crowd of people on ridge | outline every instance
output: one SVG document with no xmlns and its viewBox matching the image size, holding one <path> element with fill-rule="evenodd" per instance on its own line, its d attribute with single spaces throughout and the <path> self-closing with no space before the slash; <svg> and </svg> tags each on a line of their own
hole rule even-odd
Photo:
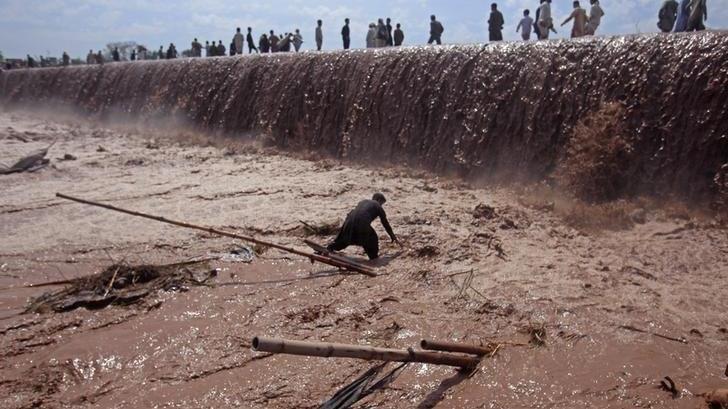
<svg viewBox="0 0 728 409">
<path fill-rule="evenodd" d="M 262 34 L 256 41 L 252 28 L 248 26 L 246 36 L 238 27 L 227 49 L 222 41 L 206 41 L 204 45 L 195 38 L 191 44 L 191 49 L 184 55 L 192 57 L 204 57 L 232 56 L 243 54 L 246 46 L 249 53 L 299 52 L 304 42 L 303 37 L 299 29 L 279 35 L 273 30 Z M 701 31 L 705 29 L 704 22 L 707 18 L 706 0 L 665 0 L 658 13 L 658 28 L 663 32 Z M 523 10 L 523 15 L 515 29 L 524 41 L 529 41 L 534 33 L 538 40 L 548 39 L 551 32 L 556 33 L 551 11 L 552 0 L 541 0 L 533 18 L 529 9 Z M 598 0 L 590 0 L 590 12 L 582 8 L 579 1 L 573 1 L 571 14 L 561 23 L 562 27 L 572 21 L 571 39 L 589 35 L 595 35 L 605 13 Z M 365 44 L 367 48 L 377 48 L 403 45 L 405 40 L 404 32 L 400 23 L 393 27 L 391 18 L 379 18 L 377 23 L 369 23 Z M 496 3 L 492 3 L 488 24 L 489 42 L 503 41 L 505 20 Z M 442 38 L 445 30 L 443 24 L 433 14 L 430 18 L 430 36 L 426 44 L 442 44 Z M 162 47 L 150 58 L 163 59 L 176 59 L 179 55 L 174 44 L 170 43 L 166 50 Z M 346 18 L 340 33 L 344 50 L 349 49 L 351 44 L 350 19 Z M 323 46 L 323 20 L 317 20 L 315 30 L 316 51 L 321 51 Z M 105 59 L 101 50 L 96 53 L 90 50 L 86 58 L 86 64 L 103 64 Z M 148 59 L 147 49 L 139 45 L 129 56 L 129 60 Z M 115 62 L 122 61 L 117 47 L 111 53 L 111 60 Z M 36 61 L 28 54 L 27 67 L 37 67 Z M 63 66 L 70 65 L 70 58 L 64 51 L 62 61 Z"/>
</svg>

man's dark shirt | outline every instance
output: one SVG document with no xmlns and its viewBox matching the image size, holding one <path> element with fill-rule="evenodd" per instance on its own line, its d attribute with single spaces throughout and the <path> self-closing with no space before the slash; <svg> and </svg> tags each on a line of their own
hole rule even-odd
<svg viewBox="0 0 728 409">
<path fill-rule="evenodd" d="M 388 234 L 393 241 L 396 237 L 387 219 L 386 213 L 383 208 L 377 201 L 371 200 L 363 200 L 357 205 L 355 209 L 351 211 L 347 217 L 347 222 L 351 223 L 355 226 L 369 226 L 376 218 L 380 218 L 382 224 Z"/>
<path fill-rule="evenodd" d="M 350 37 L 350 30 L 349 25 L 344 25 L 341 32 L 342 38 L 347 39 L 351 38 Z"/>
<path fill-rule="evenodd" d="M 396 46 L 401 46 L 404 40 L 404 34 L 402 30 L 400 29 L 396 29 L 394 32 L 394 45 Z"/>
<path fill-rule="evenodd" d="M 488 22 L 489 24 L 489 31 L 494 32 L 502 30 L 504 23 L 504 19 L 502 13 L 496 10 L 491 12 L 490 18 Z"/>
</svg>

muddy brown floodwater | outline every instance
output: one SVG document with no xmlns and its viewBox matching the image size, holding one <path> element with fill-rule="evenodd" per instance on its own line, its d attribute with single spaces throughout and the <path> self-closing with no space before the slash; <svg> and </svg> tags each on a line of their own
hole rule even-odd
<svg viewBox="0 0 728 409">
<path fill-rule="evenodd" d="M 725 228 L 710 219 L 653 207 L 641 209 L 638 223 L 624 229 L 575 230 L 554 210 L 507 188 L 483 188 L 400 167 L 370 167 L 314 157 L 307 159 L 253 146 L 178 143 L 188 136 L 183 132 L 112 128 L 78 120 L 60 120 L 17 111 L 0 115 L 0 162 L 8 164 L 32 150 L 57 142 L 50 150 L 51 166 L 36 172 L 0 177 L 0 407 L 314 408 L 373 364 L 361 361 L 265 355 L 250 350 L 253 335 L 403 348 L 418 345 L 422 338 L 476 343 L 492 341 L 505 343 L 494 356 L 485 358 L 475 373 L 467 377 L 450 368 L 414 363 L 388 388 L 365 399 L 365 408 L 549 408 L 594 407 L 695 408 L 703 399 L 693 395 L 727 385 L 725 370 L 728 359 L 728 318 L 724 304 L 728 296 L 728 239 Z M 259 251 L 251 264 L 230 256 L 211 263 L 220 271 L 212 287 L 193 287 L 184 292 L 160 290 L 141 303 L 63 313 L 21 314 L 30 298 L 61 287 L 21 288 L 28 284 L 68 279 L 98 272 L 119 261 L 135 264 L 175 263 L 195 257 L 231 253 L 240 243 L 56 199 L 55 191 L 256 236 L 304 250 L 302 220 L 313 225 L 339 223 L 352 205 L 376 191 L 384 191 L 393 228 L 408 244 L 403 251 L 383 240 L 384 259 L 377 265 L 379 278 L 347 275 L 275 250 Z M 682 394 L 676 399 L 656 387 L 665 375 L 675 380 Z M 542 328 L 543 346 L 529 342 L 535 329 Z M 353 248 L 346 252 L 360 259 L 364 254 Z M 58 160 L 68 152 L 77 160 Z"/>
</svg>

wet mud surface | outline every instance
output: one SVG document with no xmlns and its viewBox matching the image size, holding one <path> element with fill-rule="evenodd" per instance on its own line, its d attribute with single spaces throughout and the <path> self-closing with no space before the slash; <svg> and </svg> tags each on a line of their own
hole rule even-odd
<svg viewBox="0 0 728 409">
<path fill-rule="evenodd" d="M 356 360 L 274 356 L 253 352 L 249 347 L 253 335 L 403 348 L 418 345 L 423 338 L 477 343 L 491 341 L 503 344 L 493 356 L 484 359 L 476 372 L 467 377 L 450 368 L 413 363 L 390 387 L 365 399 L 364 408 L 535 408 L 598 407 L 696 408 L 703 402 L 696 394 L 727 385 L 728 329 L 724 303 L 728 295 L 728 234 L 710 219 L 693 219 L 653 208 L 639 222 L 623 230 L 581 231 L 573 228 L 547 206 L 532 206 L 515 192 L 502 188 L 483 188 L 402 167 L 367 167 L 325 159 L 305 160 L 254 146 L 222 147 L 181 144 L 148 130 L 119 130 L 83 122 L 50 120 L 18 112 L 0 114 L 0 162 L 4 163 L 57 141 L 48 153 L 52 165 L 37 172 L 3 176 L 0 180 L 0 352 L 0 406 L 4 408 L 48 407 L 171 407 L 314 408 L 374 364 Z M 386 241 L 383 229 L 376 223 L 385 257 L 377 264 L 378 278 L 348 275 L 275 250 L 259 251 L 250 263 L 235 252 L 240 243 L 56 199 L 55 191 L 251 235 L 303 250 L 305 237 L 324 243 L 331 236 L 315 236 L 298 221 L 317 226 L 339 223 L 352 205 L 380 190 L 389 200 L 385 207 L 395 231 L 408 245 L 402 250 Z M 213 255 L 232 255 L 209 263 L 220 272 L 210 286 L 192 287 L 183 292 L 158 290 L 136 303 L 90 311 L 82 308 L 63 313 L 21 314 L 30 299 L 64 287 L 21 288 L 28 284 L 62 280 L 98 273 L 119 261 L 137 265 L 175 263 Z M 675 380 L 682 394 L 677 400 L 657 387 L 665 375 Z M 363 260 L 360 249 L 350 248 L 348 255 Z M 542 345 L 532 342 L 536 328 Z M 77 159 L 60 161 L 68 152 Z"/>
<path fill-rule="evenodd" d="M 641 193 L 678 196 L 704 202 L 725 198 L 728 175 L 728 70 L 728 32 L 707 32 L 681 35 L 649 35 L 557 41 L 353 51 L 129 63 L 58 69 L 15 70 L 0 75 L 0 102 L 9 105 L 59 104 L 98 118 L 133 117 L 155 123 L 171 116 L 182 123 L 208 131 L 264 133 L 275 146 L 295 151 L 309 148 L 338 158 L 422 166 L 442 174 L 457 174 L 473 180 L 539 181 L 553 173 L 563 155 L 577 121 L 598 110 L 602 104 L 616 103 L 624 106 L 623 125 L 630 137 L 630 159 L 624 166 L 625 183 L 619 194 L 630 195 Z"/>
</svg>

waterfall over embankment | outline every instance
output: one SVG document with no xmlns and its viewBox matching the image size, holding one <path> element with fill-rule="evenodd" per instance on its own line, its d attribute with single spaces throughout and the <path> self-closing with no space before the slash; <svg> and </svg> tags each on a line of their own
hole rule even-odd
<svg viewBox="0 0 728 409">
<path fill-rule="evenodd" d="M 621 121 L 631 136 L 625 193 L 675 194 L 697 200 L 713 199 L 728 176 L 728 33 L 713 32 L 691 35 L 659 35 L 486 45 L 428 47 L 156 61 L 59 68 L 8 71 L 0 74 L 0 105 L 6 107 L 63 104 L 100 118 L 121 112 L 141 119 L 167 115 L 183 118 L 200 129 L 231 132 L 258 131 L 270 135 L 279 147 L 292 149 L 309 149 L 353 160 L 416 164 L 438 172 L 455 172 L 466 177 L 512 181 L 537 180 L 549 176 L 559 164 L 577 122 L 606 103 L 616 102 L 624 107 Z"/>
</svg>

